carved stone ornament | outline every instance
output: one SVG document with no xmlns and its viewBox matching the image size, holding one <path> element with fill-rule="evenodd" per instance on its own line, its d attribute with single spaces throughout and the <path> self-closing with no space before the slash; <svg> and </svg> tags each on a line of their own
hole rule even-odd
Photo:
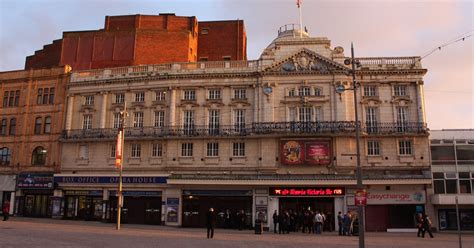
<svg viewBox="0 0 474 248">
<path fill-rule="evenodd" d="M 294 71 L 308 71 L 312 70 L 317 71 L 322 71 L 324 72 L 328 70 L 328 69 L 327 65 L 317 60 L 313 57 L 311 57 L 305 54 L 302 54 L 297 57 L 292 58 L 286 62 L 281 66 L 282 70 L 287 72 Z"/>
</svg>

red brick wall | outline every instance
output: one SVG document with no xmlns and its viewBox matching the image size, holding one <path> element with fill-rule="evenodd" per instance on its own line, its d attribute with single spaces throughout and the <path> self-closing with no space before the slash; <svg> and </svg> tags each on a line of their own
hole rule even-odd
<svg viewBox="0 0 474 248">
<path fill-rule="evenodd" d="M 59 65 L 60 61 L 61 53 L 61 48 L 63 42 L 61 38 L 60 40 L 56 40 L 51 44 L 44 46 L 42 50 L 35 51 L 35 54 L 27 57 L 25 63 L 25 69 L 36 68 L 50 68 Z"/>
<path fill-rule="evenodd" d="M 246 35 L 243 20 L 237 20 L 235 21 L 221 21 L 199 22 L 198 59 L 205 57 L 210 61 L 223 60 L 223 56 L 230 56 L 232 60 L 247 60 L 246 51 Z M 208 34 L 203 34 L 202 29 L 208 29 Z"/>
</svg>

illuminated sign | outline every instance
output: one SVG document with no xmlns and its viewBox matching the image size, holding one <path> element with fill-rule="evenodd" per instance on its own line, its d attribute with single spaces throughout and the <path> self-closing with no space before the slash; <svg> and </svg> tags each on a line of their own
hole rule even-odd
<svg viewBox="0 0 474 248">
<path fill-rule="evenodd" d="M 343 196 L 345 193 L 345 188 L 343 187 L 313 187 L 309 188 L 291 187 L 283 187 L 279 188 L 275 187 L 276 188 L 270 188 L 269 193 L 269 195 L 274 196 Z"/>
<path fill-rule="evenodd" d="M 280 144 L 280 153 L 281 163 L 287 165 L 329 165 L 331 162 L 331 151 L 330 140 L 282 140 Z"/>
</svg>

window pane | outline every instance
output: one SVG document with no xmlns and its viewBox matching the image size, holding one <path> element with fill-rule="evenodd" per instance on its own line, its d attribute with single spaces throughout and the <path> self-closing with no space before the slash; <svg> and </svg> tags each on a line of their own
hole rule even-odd
<svg viewBox="0 0 474 248">
<path fill-rule="evenodd" d="M 444 194 L 445 192 L 444 180 L 434 180 L 434 193 L 437 194 Z"/>
<path fill-rule="evenodd" d="M 456 184 L 457 184 L 456 180 L 446 180 L 446 193 L 457 193 L 457 189 Z"/>
<path fill-rule="evenodd" d="M 437 146 L 431 146 L 431 152 L 432 160 L 433 164 L 454 164 L 454 146 L 447 146 L 443 145 L 441 146 L 435 145 Z"/>
<path fill-rule="evenodd" d="M 433 178 L 436 179 L 444 179 L 444 173 L 440 172 L 434 172 L 433 174 Z"/>
<path fill-rule="evenodd" d="M 471 193 L 471 183 L 470 185 L 471 181 L 469 180 L 460 180 L 460 193 Z"/>
<path fill-rule="evenodd" d="M 457 152 L 457 156 L 458 160 L 469 160 L 474 161 L 474 146 L 470 145 L 471 146 L 465 145 L 459 145 L 456 147 Z"/>
</svg>

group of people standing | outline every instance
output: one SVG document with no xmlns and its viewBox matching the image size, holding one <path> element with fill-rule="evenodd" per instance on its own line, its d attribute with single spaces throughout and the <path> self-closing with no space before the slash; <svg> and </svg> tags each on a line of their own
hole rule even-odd
<svg viewBox="0 0 474 248">
<path fill-rule="evenodd" d="M 299 213 L 291 209 L 289 210 L 284 210 L 279 213 L 276 209 L 273 215 L 274 233 L 277 233 L 277 229 L 279 234 L 287 234 L 291 232 L 295 232 L 310 233 L 321 234 L 323 231 L 323 229 L 330 230 L 332 229 L 331 225 L 332 221 L 327 221 L 331 217 L 322 212 L 316 211 L 312 211 L 308 209 L 304 209 Z"/>
<path fill-rule="evenodd" d="M 339 235 L 342 236 L 351 236 L 356 234 L 355 229 L 354 227 L 357 222 L 357 215 L 349 212 L 343 215 L 342 212 L 338 212 L 337 221 L 338 219 L 338 227 Z"/>
<path fill-rule="evenodd" d="M 417 236 L 420 237 L 424 238 L 427 231 L 430 236 L 430 238 L 433 238 L 433 235 L 431 231 L 432 223 L 428 215 L 426 214 L 418 213 L 417 216 L 417 227 L 418 229 Z"/>
</svg>

